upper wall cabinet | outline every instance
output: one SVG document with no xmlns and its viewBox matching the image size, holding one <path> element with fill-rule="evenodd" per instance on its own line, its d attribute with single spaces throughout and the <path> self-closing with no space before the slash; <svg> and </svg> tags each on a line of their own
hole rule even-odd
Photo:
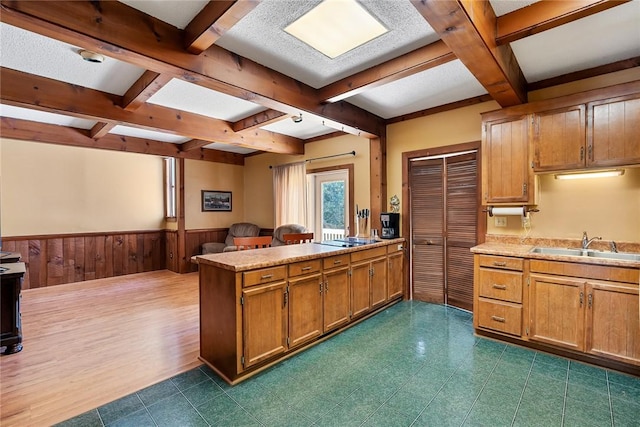
<svg viewBox="0 0 640 427">
<path fill-rule="evenodd" d="M 588 114 L 588 135 L 587 166 L 592 167 L 632 165 L 640 163 L 640 93 L 634 95 L 596 102 L 587 104 Z"/>
<path fill-rule="evenodd" d="M 533 117 L 534 171 L 551 171 L 563 169 L 575 169 L 584 167 L 587 150 L 585 146 L 586 140 L 585 134 L 586 122 L 585 113 L 586 109 L 584 105 L 579 105 L 555 110 L 537 113 Z"/>
<path fill-rule="evenodd" d="M 535 172 L 544 172 L 620 166 L 640 165 L 640 92 L 623 96 L 582 103 L 555 109 L 543 109 L 539 110 L 532 106 L 533 122 L 533 139 L 534 159 L 533 166 Z M 562 104 L 564 100 L 560 97 L 554 105 Z M 549 105 L 553 106 L 554 102 L 548 101 Z"/>
<path fill-rule="evenodd" d="M 482 187 L 484 204 L 534 204 L 533 196 L 535 192 L 533 186 L 534 178 L 530 165 L 530 159 L 529 114 L 523 116 L 484 121 L 482 132 Z"/>
</svg>

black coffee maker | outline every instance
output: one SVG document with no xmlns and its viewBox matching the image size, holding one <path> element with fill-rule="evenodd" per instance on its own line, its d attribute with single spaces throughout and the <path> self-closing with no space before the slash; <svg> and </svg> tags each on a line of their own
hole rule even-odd
<svg viewBox="0 0 640 427">
<path fill-rule="evenodd" d="M 399 226 L 399 213 L 394 213 L 390 212 L 386 213 L 384 211 L 381 215 L 381 225 L 382 227 L 381 238 L 385 239 L 389 239 L 396 238 L 400 237 Z"/>
</svg>

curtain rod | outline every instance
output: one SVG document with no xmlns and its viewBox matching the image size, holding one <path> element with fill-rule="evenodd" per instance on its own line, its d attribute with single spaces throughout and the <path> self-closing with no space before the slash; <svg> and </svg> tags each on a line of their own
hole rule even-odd
<svg viewBox="0 0 640 427">
<path fill-rule="evenodd" d="M 354 151 L 338 154 L 314 158 L 304 160 L 304 162 L 310 162 L 312 161 L 326 159 L 340 156 L 351 155 L 355 156 L 356 155 L 356 151 L 354 149 Z M 289 163 L 281 165 L 276 165 L 276 166 L 280 166 L 292 164 L 297 163 L 298 162 L 292 162 L 294 163 Z M 270 164 L 269 168 L 272 169 L 274 166 Z"/>
</svg>

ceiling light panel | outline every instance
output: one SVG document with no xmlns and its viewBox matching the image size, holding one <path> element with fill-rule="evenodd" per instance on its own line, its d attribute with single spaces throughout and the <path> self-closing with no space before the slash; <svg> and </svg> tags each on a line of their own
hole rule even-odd
<svg viewBox="0 0 640 427">
<path fill-rule="evenodd" d="M 362 1 L 366 8 L 389 32 L 357 48 L 347 52 L 333 60 L 282 30 L 319 4 L 319 0 L 302 1 L 298 0 L 263 0 L 260 4 L 235 25 L 215 43 L 228 50 L 293 78 L 315 88 L 319 88 L 343 78 L 437 41 L 439 37 L 409 1 L 371 0 Z"/>
<path fill-rule="evenodd" d="M 261 129 L 302 139 L 308 139 L 334 132 L 337 130 L 324 126 L 323 124 L 303 114 L 302 117 L 302 121 L 297 123 L 288 119 L 275 122 L 261 128 Z"/>
<path fill-rule="evenodd" d="M 285 28 L 286 32 L 297 38 L 330 58 L 335 58 L 388 32 L 386 28 L 372 16 L 358 3 L 354 0 L 326 0 Z"/>
<path fill-rule="evenodd" d="M 0 38 L 2 42 L 2 53 L 1 60 L 2 66 L 8 68 L 113 94 L 122 96 L 144 72 L 144 69 L 106 56 L 104 63 L 93 63 L 84 61 L 78 53 L 81 48 L 9 25 L 0 23 Z"/>
<path fill-rule="evenodd" d="M 95 121 L 84 119 L 53 113 L 2 104 L 0 104 L 0 116 L 42 123 L 65 126 L 87 130 L 91 129 L 96 123 Z"/>
<path fill-rule="evenodd" d="M 164 107 L 176 109 L 202 115 L 209 117 L 227 121 L 236 121 L 246 117 L 266 110 L 266 108 L 253 103 L 218 92 L 211 90 L 207 88 L 177 79 L 172 79 L 170 82 L 149 98 L 148 103 L 159 105 Z"/>
<path fill-rule="evenodd" d="M 204 148 L 217 150 L 235 153 L 240 154 L 249 154 L 258 151 L 258 150 L 253 149 L 236 145 L 220 143 L 211 143 L 211 144 L 204 146 Z"/>
</svg>

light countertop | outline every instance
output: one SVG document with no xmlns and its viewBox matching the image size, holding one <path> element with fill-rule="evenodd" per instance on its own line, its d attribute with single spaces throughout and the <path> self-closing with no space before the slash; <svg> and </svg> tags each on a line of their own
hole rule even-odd
<svg viewBox="0 0 640 427">
<path fill-rule="evenodd" d="M 318 243 L 308 243 L 239 251 L 193 256 L 196 263 L 211 265 L 221 268 L 238 272 L 243 271 L 286 264 L 337 255 L 345 254 L 395 244 L 404 244 L 404 237 L 395 239 L 386 239 L 374 243 L 346 248 L 326 245 Z"/>
</svg>

